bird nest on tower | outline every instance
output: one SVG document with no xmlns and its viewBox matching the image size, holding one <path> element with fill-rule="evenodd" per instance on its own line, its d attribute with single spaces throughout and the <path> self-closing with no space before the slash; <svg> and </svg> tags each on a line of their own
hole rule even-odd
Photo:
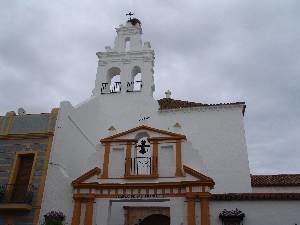
<svg viewBox="0 0 300 225">
<path fill-rule="evenodd" d="M 139 19 L 135 18 L 131 18 L 126 22 L 129 22 L 134 26 L 137 24 L 141 25 L 141 21 Z"/>
</svg>

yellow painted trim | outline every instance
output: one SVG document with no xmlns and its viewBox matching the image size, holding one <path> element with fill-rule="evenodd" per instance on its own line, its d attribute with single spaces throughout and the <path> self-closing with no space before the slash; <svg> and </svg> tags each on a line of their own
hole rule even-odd
<svg viewBox="0 0 300 225">
<path fill-rule="evenodd" d="M 17 144 L 15 143 L 11 144 L 1 144 L 1 148 L 3 146 L 14 146 Z M 39 141 L 40 144 L 46 144 L 49 142 L 47 141 Z M 15 150 L 17 151 L 10 151 L 14 153 L 15 153 L 19 151 L 20 150 Z M 4 153 L 5 152 L 6 154 L 7 151 L 0 151 L 0 152 Z"/>
<path fill-rule="evenodd" d="M 181 143 L 182 145 L 181 140 L 176 140 L 176 169 L 175 176 L 183 176 L 182 169 L 182 154 L 181 145 Z"/>
<path fill-rule="evenodd" d="M 0 128 L 1 130 L 2 124 L 5 124 L 3 122 L 5 117 L 0 117 Z M 0 130 L 0 135 L 1 134 L 4 132 Z M 3 129 L 4 131 L 4 128 Z"/>
<path fill-rule="evenodd" d="M 53 136 L 53 131 L 50 132 L 46 131 L 48 132 L 41 132 L 27 133 L 23 133 L 5 134 L 0 134 L 0 139 L 7 140 L 16 140 L 29 139 L 33 139 L 48 138 L 49 136 Z"/>
<path fill-rule="evenodd" d="M 200 197 L 200 203 L 201 219 L 201 225 L 210 225 L 210 221 L 209 208 L 209 195 L 210 194 L 206 193 L 201 196 Z"/>
<path fill-rule="evenodd" d="M 2 204 L 1 202 L 0 206 L 0 210 L 28 210 L 28 211 L 32 209 L 32 206 L 28 204 L 18 203 L 6 203 Z"/>
<path fill-rule="evenodd" d="M 187 224 L 190 225 L 196 225 L 195 214 L 195 198 L 196 196 L 192 193 L 188 193 L 190 194 L 186 194 L 187 204 Z"/>
<path fill-rule="evenodd" d="M 14 184 L 16 180 L 16 177 L 18 172 L 20 161 L 20 159 L 22 155 L 33 154 L 34 156 L 33 164 L 32 165 L 31 172 L 29 180 L 29 186 L 32 182 L 33 176 L 37 159 L 37 153 L 31 150 L 26 150 L 28 151 L 22 150 L 24 151 L 18 151 L 16 154 L 16 156 L 13 165 L 9 179 L 8 185 L 9 184 Z M 8 188 L 10 188 L 9 186 Z"/>
<path fill-rule="evenodd" d="M 86 208 L 84 221 L 84 225 L 92 225 L 93 221 L 93 211 L 94 201 L 94 197 L 89 197 L 87 200 L 86 204 Z"/>
<path fill-rule="evenodd" d="M 126 177 L 130 176 L 131 170 L 131 158 L 132 144 L 131 142 L 127 142 L 126 149 L 126 155 L 125 164 L 126 162 L 125 177 Z"/>
<path fill-rule="evenodd" d="M 7 126 L 5 130 L 4 129 L 4 134 L 8 134 L 12 126 L 12 122 L 15 115 L 16 115 L 15 112 L 11 111 L 12 112 L 7 112 L 6 115 L 8 121 L 7 122 Z"/>
<path fill-rule="evenodd" d="M 46 179 L 48 167 L 51 151 L 52 149 L 53 137 L 51 137 L 48 139 L 48 143 L 46 153 L 44 160 L 43 171 L 40 179 L 40 183 L 37 197 L 36 204 L 37 207 L 34 214 L 33 221 L 33 225 L 39 224 L 38 223 L 41 206 L 42 201 L 44 192 L 44 190 Z"/>
<path fill-rule="evenodd" d="M 48 126 L 47 127 L 49 132 L 50 132 L 56 128 L 52 129 L 51 130 L 51 126 L 50 128 L 52 121 L 53 123 L 53 119 L 57 119 L 57 115 L 59 110 L 59 108 L 53 108 L 51 111 L 50 115 L 49 116 Z"/>
<path fill-rule="evenodd" d="M 152 172 L 152 176 L 158 177 L 158 143 L 157 141 L 153 141 L 153 161 L 152 163 L 153 167 Z"/>
<path fill-rule="evenodd" d="M 81 212 L 81 200 L 80 198 L 76 198 L 75 197 L 74 202 L 73 212 L 71 225 L 78 225 L 80 224 Z"/>
<path fill-rule="evenodd" d="M 108 173 L 109 163 L 110 147 L 110 142 L 106 142 L 105 145 L 104 157 L 103 162 L 103 172 L 101 178 L 108 178 Z"/>
</svg>

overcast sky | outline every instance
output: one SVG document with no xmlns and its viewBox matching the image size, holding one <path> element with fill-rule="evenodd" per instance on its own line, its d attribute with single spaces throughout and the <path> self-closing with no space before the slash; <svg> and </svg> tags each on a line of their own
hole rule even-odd
<svg viewBox="0 0 300 225">
<path fill-rule="evenodd" d="M 144 34 L 144 41 L 150 40 L 156 54 L 155 68 L 156 98 L 162 98 L 166 89 L 172 90 L 172 98 L 207 103 L 245 101 L 247 105 L 245 117 L 246 134 L 251 172 L 255 174 L 300 173 L 300 34 L 300 0 L 272 0 L 268 1 L 256 0 L 228 0 L 224 1 L 200 0 L 191 1 L 157 0 L 116 1 L 108 0 L 62 0 L 56 1 L 30 0 L 0 1 L 0 114 L 23 107 L 29 113 L 49 112 L 53 107 L 58 107 L 61 100 L 68 100 L 76 104 L 88 98 L 93 88 L 97 65 L 96 52 L 104 50 L 104 46 L 113 44 L 115 33 L 114 27 L 126 21 L 125 14 L 131 9 L 141 21 Z"/>
</svg>

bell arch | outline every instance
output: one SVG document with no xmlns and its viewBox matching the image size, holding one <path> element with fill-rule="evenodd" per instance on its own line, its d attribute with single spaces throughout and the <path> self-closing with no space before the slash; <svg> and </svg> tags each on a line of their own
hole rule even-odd
<svg viewBox="0 0 300 225">
<path fill-rule="evenodd" d="M 141 91 L 142 85 L 142 78 L 141 67 L 137 66 L 134 66 L 131 71 L 131 76 L 130 80 L 127 85 L 128 91 L 130 92 L 137 91 Z"/>
<path fill-rule="evenodd" d="M 124 41 L 124 51 L 127 52 L 131 50 L 131 41 L 130 37 L 126 37 Z"/>
<path fill-rule="evenodd" d="M 111 67 L 111 68 L 107 70 L 106 80 L 107 86 L 107 87 L 111 93 L 118 92 L 122 91 L 121 90 L 121 80 L 120 75 L 121 71 L 120 68 L 116 67 Z"/>
</svg>

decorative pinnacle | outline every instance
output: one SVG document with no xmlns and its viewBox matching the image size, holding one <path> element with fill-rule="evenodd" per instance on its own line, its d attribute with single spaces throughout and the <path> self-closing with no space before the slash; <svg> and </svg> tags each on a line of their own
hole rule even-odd
<svg viewBox="0 0 300 225">
<path fill-rule="evenodd" d="M 165 92 L 166 98 L 170 98 L 171 96 L 171 92 L 172 91 L 168 90 Z"/>
<path fill-rule="evenodd" d="M 128 16 L 129 16 L 129 20 L 133 19 L 130 17 L 134 15 L 134 13 L 130 12 L 125 15 Z"/>
</svg>

